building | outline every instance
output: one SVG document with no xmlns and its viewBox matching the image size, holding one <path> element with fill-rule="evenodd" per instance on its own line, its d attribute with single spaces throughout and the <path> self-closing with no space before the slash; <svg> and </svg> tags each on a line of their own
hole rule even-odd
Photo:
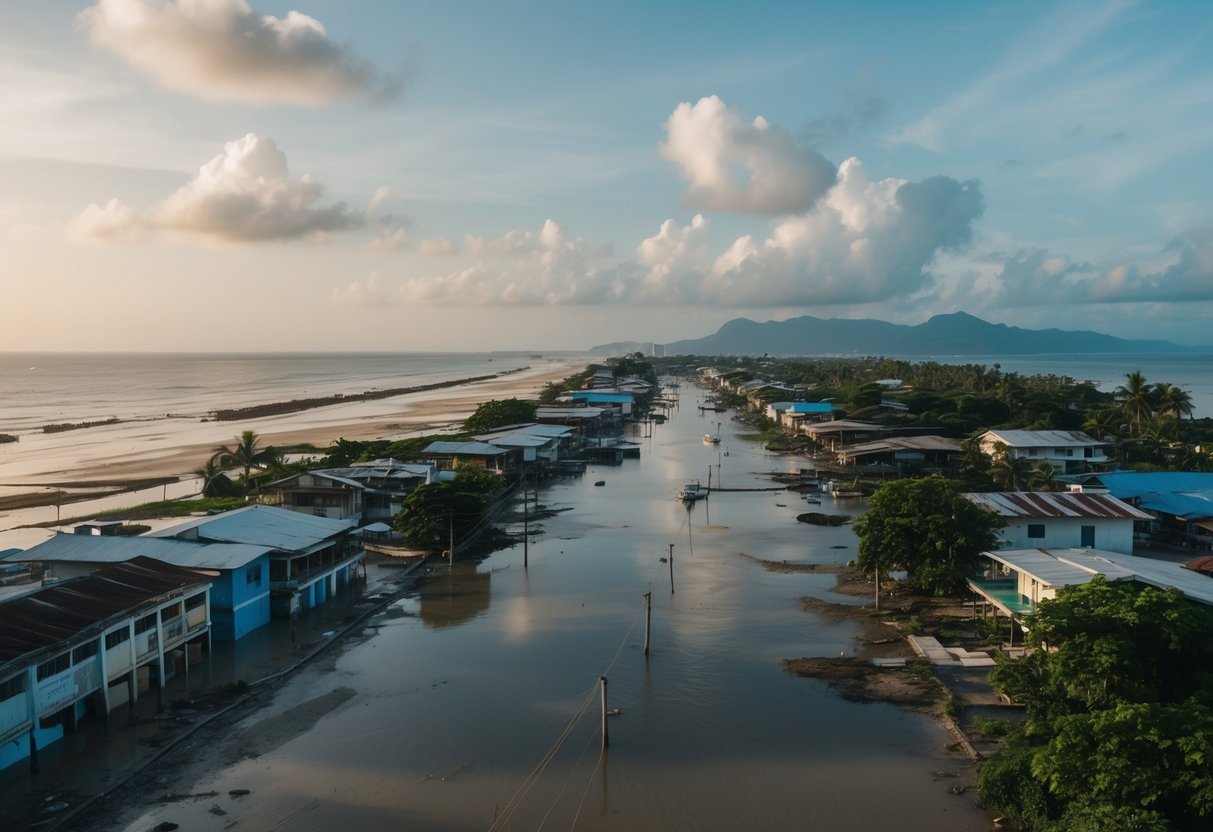
<svg viewBox="0 0 1213 832">
<path fill-rule="evenodd" d="M 51 584 L 72 580 L 110 566 L 138 559 L 151 559 L 174 567 L 203 570 L 210 574 L 211 585 L 208 604 L 213 637 L 220 641 L 235 641 L 270 622 L 271 614 L 270 583 L 270 546 L 229 543 L 212 543 L 145 536 L 116 537 L 59 533 L 25 551 L 5 557 L 8 562 L 43 563 L 44 582 Z"/>
<path fill-rule="evenodd" d="M 471 465 L 498 473 L 504 473 L 515 468 L 522 456 L 517 449 L 504 448 L 482 442 L 468 441 L 436 441 L 429 444 L 421 453 L 422 459 L 435 465 L 439 471 L 454 471 L 461 465 Z"/>
<path fill-rule="evenodd" d="M 1040 492 L 1001 492 L 997 493 L 969 493 L 962 495 L 971 502 L 1002 517 L 1007 524 L 1000 534 L 1003 548 L 1024 549 L 1034 547 L 1049 549 L 1097 548 L 1109 552 L 1128 555 L 1133 552 L 1135 523 L 1153 521 L 1153 516 L 1107 494 L 1096 494 Z"/>
<path fill-rule="evenodd" d="M 1038 466 L 1042 463 L 1048 462 L 1064 474 L 1075 473 L 1093 466 L 1105 465 L 1112 461 L 1106 452 L 1108 443 L 1094 439 L 1081 431 L 1055 431 L 1001 430 L 989 430 L 978 438 L 983 453 L 992 458 L 1000 452 L 1000 443 L 1012 457 L 1026 459 Z"/>
<path fill-rule="evenodd" d="M 768 418 L 784 427 L 796 428 L 799 423 L 805 420 L 814 421 L 822 421 L 831 419 L 835 409 L 830 402 L 799 402 L 781 401 L 767 404 L 765 412 Z"/>
<path fill-rule="evenodd" d="M 840 447 L 874 439 L 887 432 L 889 428 L 872 423 L 849 420 L 833 420 L 824 422 L 803 423 L 798 427 L 799 431 L 823 447 L 832 450 Z"/>
<path fill-rule="evenodd" d="M 1018 549 L 983 553 L 990 567 L 986 576 L 969 580 L 968 585 L 983 601 L 990 604 L 999 614 L 1018 620 L 1034 613 L 1040 601 L 1055 598 L 1061 588 L 1090 582 L 1098 574 L 1111 581 L 1132 580 L 1164 590 L 1174 589 L 1192 601 L 1213 606 L 1213 578 L 1177 563 L 1090 549 Z"/>
<path fill-rule="evenodd" d="M 195 520 L 153 533 L 147 536 L 210 543 L 241 544 L 268 548 L 268 582 L 272 614 L 290 618 L 300 611 L 319 606 L 351 583 L 365 554 L 358 541 L 351 533 L 358 523 L 351 519 L 338 520 L 312 516 L 270 506 L 252 505 L 240 509 Z M 251 583 L 254 576 L 250 569 L 248 577 Z"/>
<path fill-rule="evenodd" d="M 836 448 L 834 453 L 840 465 L 884 467 L 893 470 L 900 470 L 906 466 L 939 469 L 951 468 L 962 452 L 961 444 L 955 440 L 941 436 L 926 435 L 922 436 L 887 437 L 864 443 Z"/>
<path fill-rule="evenodd" d="M 1116 471 L 1099 474 L 1098 480 L 1109 493 L 1156 517 L 1146 536 L 1150 543 L 1171 547 L 1204 551 L 1213 550 L 1213 473 L 1199 472 L 1161 472 L 1143 473 Z M 1084 491 L 1090 486 L 1083 485 Z"/>
<path fill-rule="evenodd" d="M 632 392 L 605 391 L 595 390 L 580 390 L 567 393 L 563 398 L 575 403 L 583 403 L 587 405 L 596 407 L 614 409 L 623 417 L 627 417 L 632 414 L 635 402 L 635 398 Z"/>
<path fill-rule="evenodd" d="M 353 519 L 360 522 L 391 521 L 400 510 L 404 500 L 415 488 L 434 481 L 438 469 L 431 463 L 407 463 L 392 459 L 380 459 L 344 467 L 317 470 L 297 474 L 268 484 L 265 489 L 269 503 L 291 511 L 339 520 Z"/>
<path fill-rule="evenodd" d="M 203 645 L 208 645 L 210 623 L 208 595 L 211 579 L 204 574 L 138 556 L 0 604 L 0 770 L 26 759 L 36 768 L 38 751 L 75 730 L 78 721 L 92 713 L 107 719 L 113 709 L 135 701 L 153 685 L 162 693 L 166 680 L 200 660 Z"/>
</svg>

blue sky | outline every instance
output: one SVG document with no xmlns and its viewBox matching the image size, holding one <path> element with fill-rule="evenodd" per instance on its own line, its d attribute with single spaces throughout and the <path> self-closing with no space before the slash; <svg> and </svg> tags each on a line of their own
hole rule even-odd
<svg viewBox="0 0 1213 832">
<path fill-rule="evenodd" d="M 1203 3 L 850 3 L 270 2 L 262 0 L 11 0 L 0 9 L 0 290 L 0 350 L 450 350 L 582 348 L 612 340 L 671 340 L 708 334 L 730 318 L 869 317 L 912 323 L 960 309 L 996 322 L 1213 344 L 1213 182 L 1213 8 Z"/>
</svg>

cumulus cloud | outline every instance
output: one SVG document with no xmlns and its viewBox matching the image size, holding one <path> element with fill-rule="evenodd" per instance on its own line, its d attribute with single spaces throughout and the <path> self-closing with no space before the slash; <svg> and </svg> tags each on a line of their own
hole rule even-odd
<svg viewBox="0 0 1213 832">
<path fill-rule="evenodd" d="M 709 221 L 701 215 L 696 215 L 688 226 L 680 227 L 671 219 L 662 223 L 657 234 L 642 241 L 636 251 L 636 259 L 644 271 L 634 292 L 640 299 L 668 303 L 695 303 L 703 299 L 698 296 L 703 277 L 710 270 L 711 262 L 708 245 Z"/>
<path fill-rule="evenodd" d="M 378 272 L 372 272 L 366 281 L 356 281 L 341 287 L 335 288 L 331 294 L 330 301 L 333 305 L 358 307 L 369 306 L 377 307 L 394 305 L 396 301 L 392 293 L 382 286 Z"/>
<path fill-rule="evenodd" d="M 914 293 L 930 283 L 929 267 L 938 252 L 963 246 L 971 239 L 973 222 L 982 215 L 983 203 L 978 184 L 938 176 L 918 183 L 889 179 L 872 182 L 866 176 L 858 159 L 851 158 L 840 167 L 837 184 L 813 211 L 777 221 L 766 239 L 759 241 L 748 235 L 738 239 L 716 260 L 701 289 L 718 303 L 771 306 L 866 303 Z"/>
<path fill-rule="evenodd" d="M 344 203 L 320 204 L 325 189 L 308 175 L 293 180 L 289 174 L 286 157 L 273 140 L 250 134 L 226 144 L 223 152 L 201 167 L 196 177 L 142 216 L 112 201 L 104 210 L 92 205 L 72 221 L 73 228 L 107 229 L 104 236 L 115 239 L 144 227 L 207 237 L 230 242 L 252 242 L 295 239 L 306 236 L 316 237 L 363 226 L 363 215 L 349 211 Z"/>
<path fill-rule="evenodd" d="M 831 187 L 835 178 L 835 167 L 819 154 L 798 145 L 786 130 L 770 124 L 761 116 L 748 123 L 716 96 L 702 98 L 694 104 L 687 102 L 679 104 L 666 122 L 667 140 L 660 147 L 663 156 L 676 164 L 690 185 L 683 202 L 692 209 L 771 214 L 790 213 L 807 209 Z"/>
<path fill-rule="evenodd" d="M 366 253 L 376 255 L 382 255 L 399 253 L 407 248 L 408 242 L 407 232 L 404 228 L 396 227 L 382 229 L 377 235 L 365 248 Z"/>
<path fill-rule="evenodd" d="M 420 241 L 418 245 L 418 253 L 424 256 L 431 257 L 441 257 L 454 256 L 459 254 L 459 247 L 456 241 L 446 238 L 433 238 Z"/>
<path fill-rule="evenodd" d="M 91 204 L 69 222 L 68 229 L 71 235 L 80 239 L 95 240 L 111 242 L 134 242 L 141 238 L 145 229 L 145 222 L 136 212 L 124 205 L 117 199 L 112 199 L 103 206 L 95 203 Z"/>
<path fill-rule="evenodd" d="M 398 85 L 394 79 L 383 77 L 347 45 L 332 42 L 320 21 L 294 10 L 281 18 L 255 13 L 244 0 L 100 0 L 77 17 L 95 44 L 108 48 L 163 87 L 209 99 L 259 103 L 282 102 L 316 107 L 342 98 L 392 95 Z"/>
</svg>

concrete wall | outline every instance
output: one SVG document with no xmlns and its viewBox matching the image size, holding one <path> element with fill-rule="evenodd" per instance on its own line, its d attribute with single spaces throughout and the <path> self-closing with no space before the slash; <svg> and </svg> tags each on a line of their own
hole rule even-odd
<svg viewBox="0 0 1213 832">
<path fill-rule="evenodd" d="M 1133 542 L 1133 521 L 1129 519 L 1087 518 L 1054 518 L 1028 519 L 1015 518 L 1009 520 L 1008 524 L 998 535 L 1003 542 L 1003 548 L 1014 549 L 1044 548 L 1049 549 L 1082 548 L 1081 532 L 1082 526 L 1095 526 L 1094 548 L 1120 554 L 1132 554 Z M 1045 534 L 1044 538 L 1028 538 L 1028 525 L 1044 525 Z"/>
</svg>

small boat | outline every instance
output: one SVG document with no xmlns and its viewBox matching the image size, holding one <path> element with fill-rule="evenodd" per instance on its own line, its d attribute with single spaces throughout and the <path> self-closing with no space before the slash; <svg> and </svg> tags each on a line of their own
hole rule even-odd
<svg viewBox="0 0 1213 832">
<path fill-rule="evenodd" d="M 864 495 L 862 491 L 858 490 L 837 490 L 830 493 L 834 499 L 847 499 L 862 498 Z"/>
<path fill-rule="evenodd" d="M 703 441 L 708 444 L 719 444 L 721 440 L 719 436 L 714 435 L 710 434 L 705 434 L 703 437 Z"/>
<path fill-rule="evenodd" d="M 708 497 L 709 490 L 701 485 L 698 480 L 684 484 L 678 491 L 676 497 L 684 502 L 692 502 Z"/>
<path fill-rule="evenodd" d="M 806 494 L 802 497 L 806 503 L 810 504 L 821 505 L 821 499 L 819 496 L 812 494 Z"/>
</svg>

